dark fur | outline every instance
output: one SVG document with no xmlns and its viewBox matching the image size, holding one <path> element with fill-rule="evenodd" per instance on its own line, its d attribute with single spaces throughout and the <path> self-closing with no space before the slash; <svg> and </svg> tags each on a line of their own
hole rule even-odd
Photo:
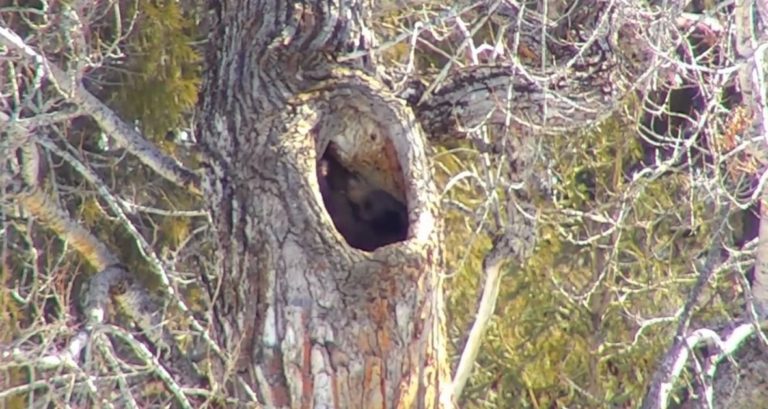
<svg viewBox="0 0 768 409">
<path fill-rule="evenodd" d="M 336 159 L 326 154 L 318 163 L 317 169 L 318 183 L 327 210 L 333 221 L 336 228 L 351 246 L 362 250 L 371 251 L 379 247 L 399 241 L 405 240 L 408 228 L 407 209 L 404 204 L 385 191 L 372 186 L 359 176 L 345 169 Z"/>
</svg>

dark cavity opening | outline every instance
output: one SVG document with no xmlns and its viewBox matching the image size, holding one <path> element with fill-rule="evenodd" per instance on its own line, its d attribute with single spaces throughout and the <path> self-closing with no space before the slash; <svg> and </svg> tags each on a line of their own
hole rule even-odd
<svg viewBox="0 0 768 409">
<path fill-rule="evenodd" d="M 326 208 L 336 228 L 350 246 L 361 250 L 368 251 L 406 239 L 409 225 L 406 205 L 386 191 L 374 185 L 360 175 L 344 167 L 334 156 L 331 150 L 327 150 L 317 162 L 317 175 L 319 188 Z"/>
</svg>

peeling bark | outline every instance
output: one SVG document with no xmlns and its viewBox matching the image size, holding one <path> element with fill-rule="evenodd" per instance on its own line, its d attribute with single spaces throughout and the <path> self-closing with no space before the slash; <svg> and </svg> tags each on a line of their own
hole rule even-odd
<svg viewBox="0 0 768 409">
<path fill-rule="evenodd" d="M 231 372 L 224 361 L 217 368 L 224 380 L 229 372 L 240 376 L 266 407 L 402 407 L 451 407 L 439 274 L 443 268 L 440 221 L 422 134 L 407 106 L 362 70 L 340 67 L 320 53 L 365 41 L 359 3 L 344 4 L 344 10 L 323 10 L 327 3 L 307 4 L 284 20 L 283 3 L 221 2 L 210 69 L 201 101 L 200 141 L 208 148 L 209 164 L 205 185 L 218 237 L 220 293 L 214 294 L 218 339 L 226 351 L 233 351 Z M 406 240 L 368 252 L 352 248 L 335 228 L 321 198 L 316 171 L 317 163 L 329 146 L 344 167 L 407 203 L 410 228 Z M 248 401 L 248 390 L 228 382 L 236 397 Z"/>
<path fill-rule="evenodd" d="M 348 2 L 335 9 L 324 3 L 288 6 L 281 2 L 223 2 L 217 3 L 217 29 L 211 40 L 208 74 L 202 95 L 199 138 L 209 155 L 205 184 L 219 243 L 219 292 L 215 294 L 218 341 L 233 353 L 233 372 L 241 375 L 264 405 L 282 407 L 374 407 L 451 406 L 452 389 L 447 377 L 438 273 L 442 270 L 439 217 L 421 131 L 409 109 L 373 77 L 373 60 L 356 61 L 353 68 L 341 66 L 328 54 L 363 49 L 372 42 L 364 25 L 366 3 Z M 467 68 L 448 77 L 449 66 L 422 95 L 408 95 L 420 122 L 435 140 L 461 137 L 471 128 L 487 123 L 529 135 L 536 132 L 559 133 L 594 123 L 611 113 L 653 63 L 646 44 L 648 32 L 658 29 L 654 39 L 669 38 L 659 25 L 643 26 L 654 16 L 625 13 L 618 3 L 586 0 L 569 11 L 572 15 L 548 29 L 546 40 L 526 30 L 520 43 L 540 59 L 541 70 L 520 65 Z M 408 204 L 409 224 L 408 240 L 368 252 L 353 249 L 335 228 L 321 198 L 315 169 L 329 146 L 343 166 Z M 249 391 L 229 385 L 238 398 L 246 399 Z M 573 48 L 566 40 L 575 36 L 585 43 Z M 531 27 L 541 27 L 542 21 L 523 21 Z M 225 374 L 226 362 L 219 362 L 218 373 Z"/>
<path fill-rule="evenodd" d="M 217 20 L 210 41 L 207 75 L 199 107 L 198 137 L 206 150 L 205 194 L 216 231 L 217 263 L 210 295 L 214 303 L 212 330 L 213 383 L 227 388 L 228 404 L 274 407 L 451 407 L 467 376 L 498 291 L 499 268 L 504 258 L 525 259 L 534 241 L 531 221 L 517 223 L 511 209 L 508 219 L 514 230 L 486 261 L 488 284 L 482 312 L 453 384 L 449 382 L 440 276 L 444 268 L 440 215 L 422 130 L 434 141 L 465 137 L 469 129 L 489 124 L 522 136 L 508 147 L 511 159 L 522 154 L 533 135 L 559 133 L 591 125 L 611 113 L 626 94 L 645 85 L 643 74 L 656 72 L 647 44 L 652 39 L 660 55 L 672 48 L 670 19 L 657 23 L 651 13 L 644 14 L 622 2 L 587 0 L 571 2 L 565 10 L 555 7 L 522 14 L 508 2 L 494 2 L 493 10 L 518 25 L 513 49 L 520 53 L 509 65 L 478 66 L 453 70 L 449 64 L 425 92 L 408 98 L 415 111 L 372 74 L 378 71 L 370 49 L 375 40 L 366 26 L 370 3 L 363 1 L 334 2 L 232 1 L 213 2 Z M 129 334 L 112 331 L 154 369 L 183 408 L 192 405 L 180 388 L 200 382 L 193 364 L 187 362 L 163 321 L 165 304 L 175 297 L 166 277 L 162 302 L 147 295 L 107 249 L 57 208 L 34 187 L 12 191 L 16 200 L 73 246 L 101 272 L 92 280 L 90 315 L 98 315 L 109 297 L 124 309 L 158 351 L 157 357 Z M 362 204 L 374 190 L 407 207 L 407 235 L 355 246 L 322 189 L 316 168 L 328 151 L 347 171 L 374 187 L 341 199 Z M 199 190 L 198 177 L 162 155 L 85 90 L 12 33 L 0 27 L 0 40 L 39 68 L 63 94 L 159 174 L 191 191 Z M 683 357 L 681 340 L 672 347 L 662 375 L 670 375 Z M 667 396 L 652 388 L 649 405 L 666 404 Z M 166 359 L 184 385 L 178 384 L 160 364 Z M 659 389 L 674 384 L 673 376 L 660 377 Z M 754 289 L 759 302 L 763 297 L 761 274 Z M 18 148 L 34 163 L 33 146 Z M 190 326 L 202 334 L 207 328 L 193 319 Z M 23 174 L 28 181 L 36 179 L 33 166 Z M 162 270 L 156 257 L 148 256 L 151 267 Z M 178 309 L 189 312 L 183 302 L 176 300 Z M 77 337 L 71 344 L 75 350 L 82 344 Z M 525 209 L 531 204 L 522 200 L 517 205 Z M 687 322 L 678 335 L 685 336 Z"/>
</svg>

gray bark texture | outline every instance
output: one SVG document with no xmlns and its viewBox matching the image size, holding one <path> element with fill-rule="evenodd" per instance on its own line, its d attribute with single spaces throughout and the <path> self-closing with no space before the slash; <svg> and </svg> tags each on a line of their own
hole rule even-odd
<svg viewBox="0 0 768 409">
<path fill-rule="evenodd" d="M 407 106 L 366 73 L 366 64 L 341 66 L 329 59 L 330 53 L 346 50 L 367 40 L 362 3 L 346 2 L 338 10 L 327 3 L 305 4 L 222 1 L 218 6 L 216 30 L 212 36 L 207 79 L 202 94 L 199 136 L 208 153 L 208 168 L 204 183 L 218 240 L 218 286 L 214 292 L 217 341 L 231 355 L 216 368 L 229 391 L 244 402 L 255 398 L 267 407 L 403 408 L 452 406 L 450 396 L 437 396 L 449 383 L 439 276 L 442 271 L 441 227 L 423 136 Z M 408 240 L 369 251 L 353 248 L 334 225 L 340 217 L 323 199 L 321 187 L 327 174 L 317 170 L 325 154 L 345 167 L 345 172 L 378 187 L 376 191 L 408 204 Z"/>
<path fill-rule="evenodd" d="M 79 77 L 60 89 L 61 98 L 79 108 L 160 176 L 193 193 L 203 192 L 213 226 L 215 255 L 213 271 L 202 271 L 211 301 L 206 328 L 175 291 L 159 257 L 145 251 L 162 290 L 153 298 L 132 271 L 38 187 L 36 144 L 55 151 L 42 137 L 26 137 L 34 128 L 13 125 L 14 145 L 20 146 L 24 177 L 11 180 L 3 191 L 36 219 L 72 245 L 96 270 L 85 298 L 86 323 L 67 349 L 37 364 L 56 368 L 76 363 L 88 342 L 108 334 L 129 346 L 165 385 L 179 407 L 196 407 L 203 401 L 228 407 L 305 408 L 453 408 L 470 374 L 499 291 L 503 263 L 523 264 L 535 244 L 535 209 L 528 191 L 550 182 L 537 165 L 536 138 L 578 130 L 601 121 L 634 96 L 647 111 L 637 125 L 659 134 L 694 132 L 720 110 L 687 102 L 686 120 L 670 121 L 671 103 L 658 95 L 679 91 L 681 81 L 696 74 L 698 91 L 715 75 L 733 75 L 733 71 L 714 69 L 678 49 L 696 34 L 715 32 L 701 16 L 686 20 L 677 2 L 665 2 L 664 10 L 629 0 L 579 0 L 560 2 L 487 1 L 477 5 L 478 15 L 510 30 L 503 44 L 514 52 L 498 62 L 457 67 L 458 58 L 450 61 L 427 84 L 411 73 L 386 72 L 378 64 L 377 41 L 369 27 L 373 5 L 369 0 L 312 1 L 262 0 L 212 0 L 205 79 L 199 98 L 196 133 L 205 157 L 202 178 L 161 154 L 87 90 Z M 484 264 L 488 281 L 478 315 L 453 381 L 446 346 L 446 327 L 440 279 L 445 270 L 442 220 L 427 145 L 467 137 L 483 126 L 502 136 L 485 144 L 510 163 L 509 187 L 501 204 L 507 214 Z M 753 337 L 765 316 L 760 308 L 730 338 L 688 327 L 700 290 L 692 292 L 675 336 L 649 387 L 645 408 L 666 407 L 692 352 L 703 352 L 700 344 L 717 345 L 700 388 L 684 405 L 729 402 L 731 408 L 758 405 L 765 366 L 764 337 Z M 68 76 L 11 30 L 0 27 L 0 44 L 37 69 L 41 77 L 67 84 Z M 180 310 L 208 349 L 199 360 L 175 336 L 172 310 Z M 763 84 L 765 22 L 753 25 L 763 44 L 739 56 L 755 84 Z M 137 328 L 137 336 L 118 326 L 103 325 L 113 301 Z M 696 286 L 703 288 L 720 260 L 720 247 L 714 247 Z M 736 1 L 746 17 L 766 20 L 763 2 Z M 756 305 L 766 305 L 765 269 L 758 269 L 753 286 Z M 132 225 L 105 187 L 98 192 L 127 226 Z M 763 91 L 750 104 L 768 118 Z M 95 186 L 101 185 L 95 172 L 78 171 Z M 84 382 L 92 395 L 108 403 L 95 386 Z M 150 250 L 138 232 L 132 232 L 144 250 Z M 734 356 L 745 365 L 739 369 L 728 360 Z M 16 120 L 0 112 L 0 124 Z M 16 352 L 19 363 L 31 355 Z"/>
<path fill-rule="evenodd" d="M 376 60 L 365 57 L 338 64 L 333 55 L 367 49 L 373 42 L 365 23 L 370 4 L 351 1 L 340 4 L 224 1 L 218 2 L 198 125 L 199 139 L 209 155 L 203 188 L 209 201 L 218 240 L 218 284 L 214 292 L 217 342 L 232 355 L 217 368 L 239 400 L 255 399 L 271 407 L 451 407 L 453 398 L 448 375 L 439 274 L 443 271 L 441 224 L 421 126 L 434 141 L 463 135 L 462 127 L 508 123 L 523 136 L 539 131 L 558 132 L 596 122 L 608 113 L 629 87 L 620 80 L 624 61 L 611 51 L 616 44 L 598 41 L 577 56 L 574 49 L 549 44 L 560 71 L 537 72 L 541 77 L 523 76 L 512 67 L 476 67 L 456 73 L 445 84 L 407 99 L 417 107 L 417 115 L 374 76 Z M 407 239 L 378 249 L 365 236 L 342 212 L 368 218 L 357 182 L 335 183 L 334 173 L 365 181 L 387 196 L 408 205 Z M 596 30 L 605 40 L 619 41 L 609 23 L 598 29 L 600 19 L 616 17 L 615 8 L 599 0 L 592 11 L 569 21 L 581 30 Z M 531 225 L 524 224 L 517 246 L 509 251 L 522 257 L 532 245 Z M 526 138 L 520 138 L 510 154 L 522 165 L 526 163 Z M 620 40 L 628 42 L 636 38 L 625 34 Z M 240 377 L 241 383 L 232 382 L 232 373 Z M 552 29 L 569 32 L 569 25 Z M 334 185 L 346 187 L 329 193 Z"/>
<path fill-rule="evenodd" d="M 230 356 L 216 367 L 228 389 L 240 400 L 256 400 L 270 407 L 452 407 L 454 398 L 446 358 L 440 280 L 443 264 L 440 217 L 425 148 L 426 140 L 439 141 L 464 137 L 470 128 L 488 124 L 512 135 L 505 152 L 526 172 L 530 171 L 532 135 L 568 132 L 598 122 L 619 107 L 623 98 L 634 92 L 650 96 L 651 80 L 671 77 L 658 50 L 674 50 L 678 38 L 673 17 L 614 2 L 585 0 L 543 10 L 545 15 L 526 13 L 506 2 L 488 3 L 489 15 L 518 23 L 513 49 L 532 58 L 534 64 L 479 65 L 451 70 L 450 63 L 429 87 L 415 81 L 412 88 L 395 94 L 377 76 L 375 57 L 363 54 L 376 42 L 366 25 L 370 4 L 365 2 L 315 3 L 221 1 L 216 4 L 206 80 L 201 96 L 198 132 L 208 158 L 203 188 L 210 205 L 218 241 L 217 285 L 213 294 L 216 341 Z M 407 205 L 407 233 L 404 241 L 380 240 L 382 247 L 365 240 L 370 231 L 355 229 L 355 220 L 367 219 L 365 200 L 355 188 L 363 180 L 384 198 Z M 531 226 L 525 225 L 524 242 L 509 250 L 520 260 L 532 244 Z M 546 40 L 540 30 L 546 18 L 557 23 L 548 25 Z M 523 183 L 543 178 L 539 175 L 521 175 Z M 333 175 L 347 175 L 347 182 L 335 182 Z M 365 56 L 339 59 L 346 52 Z M 518 206 L 530 206 L 522 198 Z"/>
</svg>

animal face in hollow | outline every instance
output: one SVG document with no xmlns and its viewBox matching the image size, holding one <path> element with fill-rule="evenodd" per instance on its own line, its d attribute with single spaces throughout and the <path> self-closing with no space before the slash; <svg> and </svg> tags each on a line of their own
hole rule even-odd
<svg viewBox="0 0 768 409">
<path fill-rule="evenodd" d="M 350 246 L 367 251 L 406 239 L 408 224 L 406 206 L 384 190 L 371 186 L 366 180 L 344 168 L 336 159 L 326 154 L 317 164 L 318 185 L 327 210 L 340 234 L 344 237 Z"/>
<path fill-rule="evenodd" d="M 373 189 L 359 195 L 354 195 L 350 194 L 350 197 L 355 197 L 359 200 L 353 200 L 353 208 L 357 213 L 360 219 L 366 222 L 381 235 L 383 240 L 389 243 L 406 239 L 408 223 L 406 206 L 385 191 L 380 189 Z"/>
<path fill-rule="evenodd" d="M 318 186 L 326 209 L 339 233 L 349 242 L 351 238 L 355 238 L 361 235 L 360 228 L 354 218 L 355 212 L 342 187 L 339 172 L 335 165 L 326 159 L 324 159 L 318 162 L 317 168 Z"/>
</svg>

